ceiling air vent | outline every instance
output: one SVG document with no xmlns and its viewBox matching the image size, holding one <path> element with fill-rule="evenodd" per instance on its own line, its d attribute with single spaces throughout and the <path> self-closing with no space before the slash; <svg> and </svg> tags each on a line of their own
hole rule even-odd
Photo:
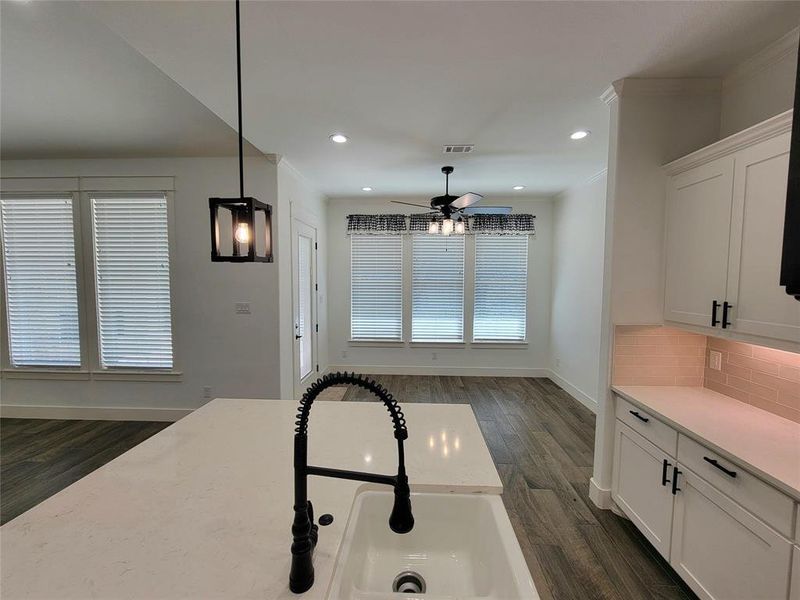
<svg viewBox="0 0 800 600">
<path fill-rule="evenodd" d="M 467 154 L 473 152 L 474 148 L 474 144 L 453 144 L 449 145 L 443 145 L 443 154 Z"/>
</svg>

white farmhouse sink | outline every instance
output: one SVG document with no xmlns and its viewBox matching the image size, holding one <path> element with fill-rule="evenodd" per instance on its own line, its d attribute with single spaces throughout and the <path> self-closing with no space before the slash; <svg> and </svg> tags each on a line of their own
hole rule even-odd
<svg viewBox="0 0 800 600">
<path fill-rule="evenodd" d="M 526 599 L 535 600 L 539 598 L 501 499 L 497 495 L 416 493 L 411 496 L 415 525 L 410 534 L 394 534 L 387 524 L 393 501 L 393 492 L 366 491 L 356 497 L 343 539 L 327 598 L 331 600 L 470 599 Z M 425 580 L 425 593 L 392 592 L 393 583 L 399 574 L 407 571 L 415 572 Z"/>
</svg>

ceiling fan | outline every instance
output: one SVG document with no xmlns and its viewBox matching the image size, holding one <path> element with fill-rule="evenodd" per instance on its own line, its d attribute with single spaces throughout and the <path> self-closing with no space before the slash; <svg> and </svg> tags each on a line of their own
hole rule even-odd
<svg viewBox="0 0 800 600">
<path fill-rule="evenodd" d="M 444 195 L 433 197 L 430 202 L 430 208 L 436 211 L 441 212 L 445 219 L 449 219 L 453 213 L 460 213 L 480 201 L 484 197 L 480 194 L 469 192 L 460 196 L 449 195 L 449 176 L 454 172 L 454 167 L 450 166 L 444 166 L 441 170 L 446 177 L 446 187 Z M 429 208 L 423 205 L 407 202 L 393 200 L 394 203 L 404 204 L 424 208 Z"/>
</svg>

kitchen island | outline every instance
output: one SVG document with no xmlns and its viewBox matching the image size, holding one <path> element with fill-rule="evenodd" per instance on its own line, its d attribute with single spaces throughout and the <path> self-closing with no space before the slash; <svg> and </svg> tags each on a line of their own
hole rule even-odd
<svg viewBox="0 0 800 600">
<path fill-rule="evenodd" d="M 279 400 L 216 399 L 0 528 L 2 598 L 295 598 L 288 588 L 293 494 L 292 453 L 296 402 Z M 458 492 L 500 494 L 503 486 L 469 405 L 415 404 L 403 406 L 408 424 L 406 464 L 412 491 Z M 309 429 L 309 462 L 316 465 L 389 474 L 396 473 L 396 444 L 389 415 L 382 403 L 316 402 L 312 411 Z M 316 583 L 302 598 L 325 598 L 351 506 L 359 489 L 392 489 L 345 480 L 309 477 L 309 496 L 317 515 L 332 513 L 333 524 L 321 528 L 314 558 Z"/>
</svg>

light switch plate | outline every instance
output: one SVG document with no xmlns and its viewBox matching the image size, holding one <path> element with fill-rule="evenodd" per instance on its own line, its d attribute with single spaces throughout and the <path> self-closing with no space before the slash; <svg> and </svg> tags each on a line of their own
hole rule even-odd
<svg viewBox="0 0 800 600">
<path fill-rule="evenodd" d="M 721 371 L 722 356 L 721 352 L 712 350 L 709 353 L 709 367 L 713 370 Z"/>
<path fill-rule="evenodd" d="M 235 314 L 251 314 L 250 303 L 248 302 L 236 302 L 235 305 Z"/>
</svg>

